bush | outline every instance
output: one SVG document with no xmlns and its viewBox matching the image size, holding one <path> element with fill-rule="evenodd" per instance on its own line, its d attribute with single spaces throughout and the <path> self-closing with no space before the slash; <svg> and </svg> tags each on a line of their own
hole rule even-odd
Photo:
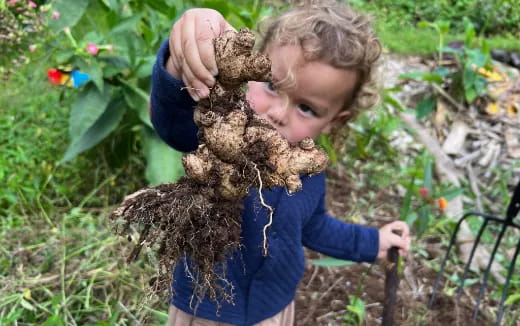
<svg viewBox="0 0 520 326">
<path fill-rule="evenodd" d="M 415 24 L 420 21 L 427 21 L 432 22 L 440 20 L 446 21 L 450 21 L 456 32 L 461 32 L 465 29 L 462 23 L 466 16 L 474 25 L 478 33 L 484 33 L 487 35 L 492 35 L 508 33 L 519 35 L 520 31 L 520 0 L 437 0 L 433 1 L 425 0 L 358 0 L 352 2 L 357 6 L 363 9 L 377 12 L 378 18 L 393 23 L 397 27 L 406 24 Z"/>
</svg>

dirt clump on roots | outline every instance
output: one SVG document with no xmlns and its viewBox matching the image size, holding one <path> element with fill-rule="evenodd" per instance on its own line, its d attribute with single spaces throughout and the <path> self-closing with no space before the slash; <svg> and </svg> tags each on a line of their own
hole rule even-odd
<svg viewBox="0 0 520 326">
<path fill-rule="evenodd" d="M 270 61 L 265 55 L 252 52 L 255 36 L 245 28 L 238 32 L 228 31 L 214 41 L 218 73 L 216 85 L 211 89 L 209 98 L 199 101 L 194 111 L 194 119 L 199 128 L 199 146 L 195 151 L 185 155 L 182 160 L 187 175 L 174 184 L 165 184 L 141 190 L 125 198 L 121 204 L 111 215 L 117 234 L 128 236 L 136 230 L 140 233 L 138 241 L 128 258 L 130 262 L 136 260 L 143 246 L 151 250 L 157 258 L 157 272 L 150 287 L 154 293 L 171 292 L 172 268 L 181 261 L 190 265 L 185 269 L 193 280 L 195 296 L 200 300 L 206 295 L 212 300 L 233 302 L 233 285 L 226 281 L 225 270 L 225 261 L 240 245 L 242 200 L 251 187 L 259 189 L 280 186 L 286 187 L 289 193 L 301 190 L 300 174 L 312 175 L 323 171 L 328 164 L 328 158 L 322 150 L 316 147 L 312 139 L 308 138 L 297 144 L 290 144 L 265 120 L 256 115 L 245 99 L 244 84 L 248 81 L 271 81 Z M 268 223 L 264 229 L 264 255 L 269 250 L 265 234 Z M 266 205 L 260 194 L 260 202 L 269 209 L 272 220 L 273 208 Z M 190 257 L 188 262 L 182 257 Z"/>
</svg>

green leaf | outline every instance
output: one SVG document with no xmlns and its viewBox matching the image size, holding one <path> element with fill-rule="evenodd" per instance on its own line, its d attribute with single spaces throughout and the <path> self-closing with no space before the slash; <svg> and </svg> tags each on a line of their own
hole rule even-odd
<svg viewBox="0 0 520 326">
<path fill-rule="evenodd" d="M 404 73 L 400 75 L 399 74 L 399 79 L 410 79 L 421 80 L 438 84 L 442 84 L 443 80 L 443 76 L 439 74 L 435 73 L 421 72 L 412 72 L 408 73 Z"/>
<path fill-rule="evenodd" d="M 206 8 L 210 8 L 216 10 L 221 13 L 223 17 L 228 17 L 228 16 L 230 12 L 230 8 L 228 4 L 228 1 L 222 0 L 207 0 L 202 2 L 202 7 Z"/>
<path fill-rule="evenodd" d="M 429 98 L 424 99 L 417 105 L 416 110 L 416 118 L 419 120 L 424 118 L 430 114 L 431 113 L 432 113 L 436 105 L 436 99 L 432 97 L 427 97 Z"/>
<path fill-rule="evenodd" d="M 61 326 L 65 325 L 65 324 L 61 318 L 57 315 L 53 314 L 42 324 L 39 325 L 42 326 Z"/>
<path fill-rule="evenodd" d="M 425 28 L 434 27 L 434 24 L 431 23 L 426 21 L 419 21 L 417 24 L 418 27 L 421 28 Z"/>
<path fill-rule="evenodd" d="M 516 293 L 511 295 L 505 300 L 504 305 L 511 305 L 516 302 L 520 301 L 520 293 Z"/>
<path fill-rule="evenodd" d="M 78 68 L 83 72 L 89 75 L 90 78 L 94 83 L 100 92 L 104 91 L 103 90 L 104 85 L 103 76 L 103 71 L 102 67 L 96 58 L 90 58 L 89 62 L 86 62 L 81 60 L 81 64 L 78 64 Z"/>
<path fill-rule="evenodd" d="M 464 189 L 462 188 L 456 188 L 454 189 L 449 189 L 445 191 L 441 192 L 436 196 L 439 197 L 443 197 L 448 201 L 449 201 L 461 195 L 464 191 Z"/>
<path fill-rule="evenodd" d="M 475 29 L 473 25 L 470 20 L 466 18 L 468 17 L 464 17 L 465 31 L 465 46 L 470 48 L 474 40 L 476 33 Z"/>
<path fill-rule="evenodd" d="M 120 23 L 115 26 L 110 32 L 109 35 L 112 36 L 117 35 L 118 33 L 134 31 L 136 29 L 137 25 L 141 18 L 141 14 L 137 14 L 130 17 L 122 19 Z"/>
<path fill-rule="evenodd" d="M 149 97 L 148 93 L 144 91 L 140 88 L 133 84 L 122 79 L 118 79 L 124 86 L 124 96 L 126 101 L 129 106 L 137 112 L 140 119 L 144 124 L 151 128 L 153 128 L 151 123 L 148 109 L 148 105 Z"/>
<path fill-rule="evenodd" d="M 135 74 L 137 78 L 145 78 L 151 76 L 153 66 L 156 60 L 156 56 L 154 54 L 153 56 L 149 56 L 142 58 L 140 63 Z"/>
<path fill-rule="evenodd" d="M 336 165 L 338 161 L 338 158 L 336 152 L 333 147 L 327 134 L 322 134 L 318 136 L 317 143 L 326 151 L 329 158 L 332 164 L 332 165 Z"/>
<path fill-rule="evenodd" d="M 399 101 L 391 95 L 389 93 L 385 92 L 383 96 L 384 103 L 391 105 L 391 106 L 400 111 L 404 113 L 405 109 Z"/>
<path fill-rule="evenodd" d="M 150 117 L 148 109 L 148 97 L 143 97 L 143 95 L 147 95 L 141 90 L 135 87 L 125 86 L 123 91 L 124 97 L 126 102 L 129 107 L 136 111 L 139 118 L 144 124 L 153 129 L 152 123 L 151 125 Z"/>
<path fill-rule="evenodd" d="M 447 34 L 449 32 L 450 26 L 450 22 L 448 21 L 439 21 L 438 23 L 437 21 L 437 25 L 441 34 Z"/>
<path fill-rule="evenodd" d="M 155 185 L 165 183 L 174 182 L 184 175 L 184 170 L 181 159 L 182 157 L 182 153 L 174 150 L 158 137 L 152 129 L 145 127 L 143 130 L 143 138 L 144 152 L 147 163 L 145 174 L 147 179 L 151 185 Z"/>
<path fill-rule="evenodd" d="M 413 176 L 411 181 L 408 186 L 407 189 L 401 208 L 400 213 L 400 220 L 405 221 L 407 221 L 410 208 L 411 204 L 411 200 L 413 192 L 415 181 L 415 176 Z M 410 223 L 407 224 L 411 225 Z"/>
<path fill-rule="evenodd" d="M 28 310 L 32 311 L 36 311 L 36 308 L 28 301 L 23 298 L 21 298 L 20 303 L 22 307 Z"/>
<path fill-rule="evenodd" d="M 89 3 L 89 0 L 77 0 L 73 1 L 69 0 L 58 0 L 53 3 L 53 9 L 60 13 L 60 19 L 50 19 L 48 25 L 51 30 L 55 32 L 60 32 L 65 26 L 72 27 L 76 24 L 83 15 Z"/>
<path fill-rule="evenodd" d="M 112 326 L 116 325 L 118 319 L 120 314 L 121 314 L 121 310 L 120 309 L 116 309 L 113 314 L 111 318 L 108 323 L 109 326 Z"/>
<path fill-rule="evenodd" d="M 355 264 L 355 262 L 338 259 L 331 257 L 326 257 L 324 258 L 311 260 L 312 265 L 327 267 L 336 267 L 349 266 Z"/>
<path fill-rule="evenodd" d="M 80 153 L 91 148 L 97 144 L 112 132 L 119 124 L 126 110 L 125 104 L 122 97 L 119 96 L 110 102 L 104 112 L 93 125 L 86 130 L 82 135 L 71 143 L 67 149 L 61 162 L 66 162 L 76 157 Z"/>
<path fill-rule="evenodd" d="M 105 86 L 103 92 L 100 92 L 93 83 L 87 83 L 81 92 L 77 97 L 75 102 L 73 105 L 70 117 L 69 126 L 69 133 L 72 141 L 75 141 L 81 137 L 99 118 L 102 115 L 110 100 L 110 87 Z"/>
<path fill-rule="evenodd" d="M 427 229 L 427 228 L 430 223 L 431 213 L 430 215 L 431 209 L 430 205 L 425 205 L 420 208 L 418 212 L 418 217 L 417 221 L 418 225 L 417 237 L 421 237 Z"/>
<path fill-rule="evenodd" d="M 75 54 L 73 50 L 69 50 L 63 49 L 64 50 L 60 50 L 56 55 L 56 59 L 55 57 L 57 63 L 60 64 L 68 63 L 71 57 Z"/>
<path fill-rule="evenodd" d="M 423 183 L 423 187 L 427 189 L 430 193 L 432 191 L 433 167 L 433 162 L 431 157 L 427 156 L 424 169 Z"/>
<path fill-rule="evenodd" d="M 125 58 L 121 57 L 113 56 L 109 56 L 111 57 L 104 57 L 99 59 L 106 63 L 104 68 L 103 70 L 103 74 L 105 78 L 110 78 L 125 70 L 130 68 L 130 64 L 129 63 Z"/>
<path fill-rule="evenodd" d="M 409 213 L 405 220 L 406 223 L 410 226 L 414 225 L 414 224 L 418 217 L 417 213 L 415 211 L 410 213 Z"/>
</svg>

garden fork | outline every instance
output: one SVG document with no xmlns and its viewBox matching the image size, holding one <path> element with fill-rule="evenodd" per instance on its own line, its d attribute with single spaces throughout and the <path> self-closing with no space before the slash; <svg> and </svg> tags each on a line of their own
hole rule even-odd
<svg viewBox="0 0 520 326">
<path fill-rule="evenodd" d="M 445 256 L 442 262 L 440 270 L 437 277 L 429 304 L 431 310 L 436 293 L 441 280 L 449 253 L 454 243 L 461 224 L 464 220 L 470 216 L 478 216 L 484 219 L 483 223 L 479 230 L 461 279 L 457 294 L 457 301 L 460 299 L 465 281 L 476 249 L 478 245 L 483 232 L 490 220 L 502 226 L 496 242 L 493 248 L 479 291 L 478 297 L 473 314 L 473 319 L 476 320 L 479 310 L 480 302 L 485 291 L 491 267 L 499 245 L 505 232 L 508 227 L 512 227 L 520 230 L 520 224 L 513 221 L 520 211 L 520 181 L 515 189 L 507 210 L 505 219 L 479 212 L 468 212 L 459 220 L 453 233 Z M 504 310 L 504 304 L 507 294 L 510 280 L 512 276 L 517 258 L 520 250 L 520 241 L 519 239 L 508 272 L 502 295 L 496 322 L 496 325 L 500 325 Z"/>
</svg>

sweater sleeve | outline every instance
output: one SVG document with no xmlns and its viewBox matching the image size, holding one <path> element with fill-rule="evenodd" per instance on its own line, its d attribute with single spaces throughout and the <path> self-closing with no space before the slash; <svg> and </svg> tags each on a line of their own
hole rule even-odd
<svg viewBox="0 0 520 326">
<path fill-rule="evenodd" d="M 195 150 L 198 145 L 197 133 L 198 129 L 193 119 L 193 108 L 196 104 L 184 88 L 184 83 L 170 75 L 165 68 L 165 63 L 170 54 L 169 50 L 168 39 L 162 43 L 152 73 L 152 88 L 150 97 L 151 107 L 151 120 L 157 134 L 169 145 L 179 151 L 187 152 Z"/>
<path fill-rule="evenodd" d="M 309 248 L 335 258 L 360 262 L 374 262 L 377 256 L 379 247 L 379 233 L 377 228 L 369 227 L 353 224 L 346 223 L 335 218 L 326 213 L 325 204 L 325 195 L 323 194 L 320 199 L 318 206 L 314 213 L 306 222 L 303 227 L 303 233 L 302 240 L 304 245 Z"/>
</svg>

